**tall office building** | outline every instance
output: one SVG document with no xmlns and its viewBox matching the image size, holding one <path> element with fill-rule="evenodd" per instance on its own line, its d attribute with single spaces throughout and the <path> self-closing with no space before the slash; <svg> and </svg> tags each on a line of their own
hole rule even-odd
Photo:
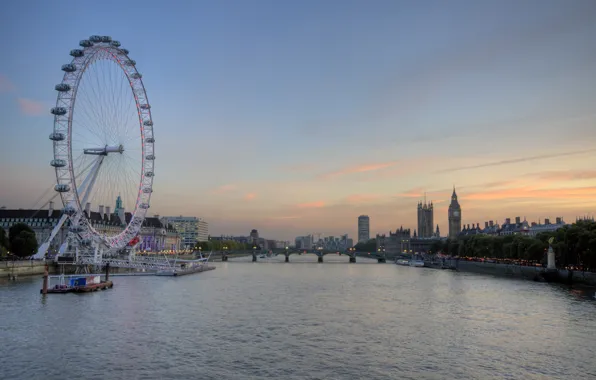
<svg viewBox="0 0 596 380">
<path fill-rule="evenodd" d="M 197 242 L 201 242 L 208 241 L 209 234 L 208 233 L 208 223 L 202 219 L 195 217 L 173 216 L 168 216 L 163 218 L 176 229 L 180 235 L 182 248 L 193 248 Z"/>
<path fill-rule="evenodd" d="M 370 238 L 370 220 L 369 216 L 365 215 L 362 215 L 358 217 L 358 242 L 365 242 L 369 240 Z"/>
</svg>

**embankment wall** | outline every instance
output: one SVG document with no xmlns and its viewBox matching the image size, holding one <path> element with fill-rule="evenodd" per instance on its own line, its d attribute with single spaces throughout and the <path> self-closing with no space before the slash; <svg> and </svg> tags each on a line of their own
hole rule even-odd
<svg viewBox="0 0 596 380">
<path fill-rule="evenodd" d="M 507 277 L 534 280 L 537 275 L 543 271 L 543 268 L 539 267 L 523 266 L 482 262 L 478 262 L 459 260 L 460 261 L 453 260 L 447 263 L 457 268 L 460 271 L 491 275 L 503 277 Z M 573 271 L 572 279 L 573 283 L 596 286 L 596 273 Z M 567 283 L 569 272 L 563 268 L 558 271 L 559 282 Z"/>
</svg>

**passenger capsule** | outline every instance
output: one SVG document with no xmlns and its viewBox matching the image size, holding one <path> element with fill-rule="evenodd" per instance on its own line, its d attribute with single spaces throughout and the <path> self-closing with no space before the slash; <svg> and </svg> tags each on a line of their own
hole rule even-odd
<svg viewBox="0 0 596 380">
<path fill-rule="evenodd" d="M 145 173 L 145 176 L 148 177 L 153 177 L 154 175 L 155 174 L 151 171 L 149 171 Z"/>
<path fill-rule="evenodd" d="M 153 126 L 153 124 L 152 120 L 147 120 L 142 123 L 146 126 Z"/>
<path fill-rule="evenodd" d="M 76 71 L 76 66 L 73 64 L 66 64 L 62 65 L 61 69 L 66 72 L 72 72 Z"/>
<path fill-rule="evenodd" d="M 69 229 L 70 232 L 77 233 L 83 232 L 83 227 L 79 225 L 74 225 L 76 226 L 70 226 Z"/>
<path fill-rule="evenodd" d="M 84 54 L 83 50 L 79 49 L 74 49 L 70 51 L 70 55 L 74 57 L 82 57 Z"/>
<path fill-rule="evenodd" d="M 152 193 L 152 188 L 144 188 L 143 191 L 145 193 Z"/>
<path fill-rule="evenodd" d="M 54 107 L 51 109 L 51 113 L 58 116 L 63 115 L 64 115 L 67 113 L 67 109 L 64 107 Z"/>
<path fill-rule="evenodd" d="M 101 38 L 101 42 L 108 43 L 112 42 L 112 40 L 111 36 L 102 36 Z"/>
<path fill-rule="evenodd" d="M 148 104 L 144 104 L 140 105 L 140 108 L 144 110 L 146 110 L 150 109 L 150 105 Z"/>
<path fill-rule="evenodd" d="M 70 91 L 71 87 L 69 84 L 64 83 L 60 83 L 55 86 L 55 90 L 57 91 L 64 92 Z"/>
<path fill-rule="evenodd" d="M 120 53 L 127 55 L 130 53 L 128 49 L 122 48 L 120 49 Z"/>
<path fill-rule="evenodd" d="M 143 76 L 139 73 L 134 73 L 129 76 L 133 79 L 141 79 L 142 77 Z"/>
<path fill-rule="evenodd" d="M 134 60 L 129 60 L 124 63 L 129 66 L 134 66 L 136 65 L 136 61 Z"/>
<path fill-rule="evenodd" d="M 121 43 L 119 41 L 115 40 L 114 39 L 111 43 L 111 46 L 118 47 L 122 46 L 121 45 Z"/>
<path fill-rule="evenodd" d="M 149 208 L 149 204 L 145 203 L 142 203 L 138 206 L 142 209 L 147 209 Z"/>
<path fill-rule="evenodd" d="M 60 167 L 65 167 L 66 165 L 66 161 L 62 159 L 55 159 L 50 162 L 50 165 L 57 168 Z"/>
<path fill-rule="evenodd" d="M 89 47 L 93 46 L 93 43 L 89 40 L 81 40 L 79 43 L 80 46 L 83 47 Z"/>
<path fill-rule="evenodd" d="M 65 140 L 65 135 L 64 133 L 54 132 L 49 135 L 49 139 L 53 141 L 61 141 Z"/>
<path fill-rule="evenodd" d="M 58 192 L 66 192 L 70 191 L 70 186 L 67 184 L 58 184 L 53 188 Z"/>
<path fill-rule="evenodd" d="M 153 138 L 146 138 L 145 141 L 147 143 L 154 143 L 155 141 L 155 139 Z"/>
<path fill-rule="evenodd" d="M 147 155 L 145 158 L 148 160 L 155 160 L 155 156 L 153 155 Z"/>
<path fill-rule="evenodd" d="M 89 39 L 90 41 L 94 43 L 98 43 L 102 42 L 102 37 L 97 35 L 92 35 Z"/>
<path fill-rule="evenodd" d="M 63 213 L 70 216 L 74 215 L 76 213 L 76 209 L 75 208 L 71 206 L 68 206 L 63 209 Z"/>
</svg>

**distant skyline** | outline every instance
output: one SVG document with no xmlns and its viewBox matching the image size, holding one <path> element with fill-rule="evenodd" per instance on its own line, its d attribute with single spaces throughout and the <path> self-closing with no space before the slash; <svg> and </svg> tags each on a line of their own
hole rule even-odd
<svg viewBox="0 0 596 380">
<path fill-rule="evenodd" d="M 26 0 L 4 4 L 0 19 L 2 57 L 0 63 L 0 205 L 10 208 L 33 208 L 39 197 L 56 182 L 50 165 L 52 150 L 48 136 L 54 124 L 49 111 L 57 98 L 53 87 L 62 79 L 61 65 L 70 61 L 69 51 L 92 34 L 109 35 L 123 43 L 141 71 L 152 107 L 156 141 L 156 174 L 150 214 L 197 216 L 208 221 L 211 234 L 248 235 L 254 227 L 263 237 L 284 240 L 316 232 L 338 236 L 347 232 L 356 241 L 358 215 L 369 215 L 371 236 L 401 227 L 416 228 L 416 204 L 426 196 L 435 204 L 434 220 L 444 235 L 448 232 L 447 209 L 453 185 L 457 186 L 463 225 L 520 216 L 531 221 L 562 216 L 569 222 L 596 211 L 596 44 L 596 2 L 591 0 L 415 1 L 318 1 L 284 2 L 264 0 L 205 2 L 109 1 L 78 1 L 66 5 Z"/>
</svg>

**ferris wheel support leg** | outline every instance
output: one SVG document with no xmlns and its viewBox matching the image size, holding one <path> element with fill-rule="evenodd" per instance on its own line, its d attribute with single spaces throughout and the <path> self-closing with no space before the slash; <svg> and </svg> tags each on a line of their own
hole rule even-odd
<svg viewBox="0 0 596 380">
<path fill-rule="evenodd" d="M 58 222 L 52 231 L 47 241 L 40 245 L 40 246 L 37 252 L 34 256 L 35 259 L 43 259 L 51 243 L 55 237 L 62 227 L 64 223 L 68 217 L 68 215 L 64 214 L 63 214 Z"/>
<path fill-rule="evenodd" d="M 102 260 L 98 257 L 98 253 L 99 247 L 96 243 L 94 250 L 94 263 L 96 263 L 96 264 L 100 262 Z"/>
<path fill-rule="evenodd" d="M 79 192 L 79 196 L 84 193 L 83 199 L 80 205 L 85 205 L 92 191 L 94 185 L 98 176 L 101 165 L 105 156 L 98 156 L 97 160 L 87 177 L 84 181 Z"/>
</svg>

